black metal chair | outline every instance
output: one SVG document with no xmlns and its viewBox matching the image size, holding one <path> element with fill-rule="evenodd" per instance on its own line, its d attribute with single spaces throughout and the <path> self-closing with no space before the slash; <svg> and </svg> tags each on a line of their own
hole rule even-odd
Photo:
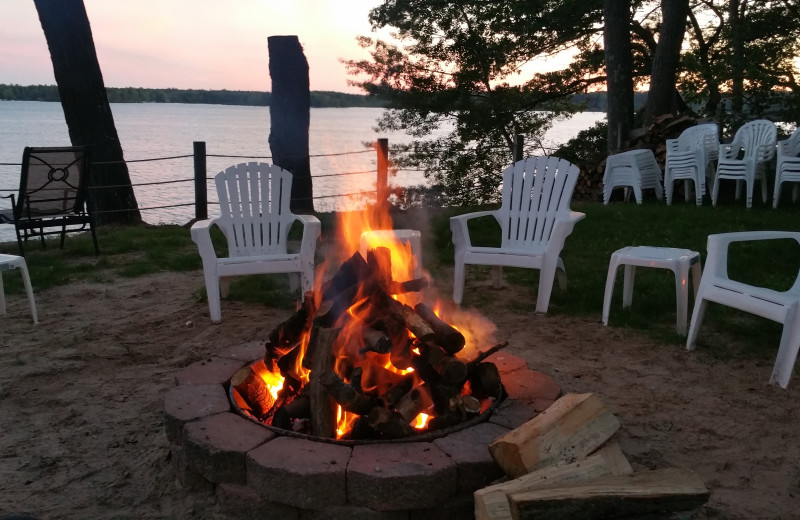
<svg viewBox="0 0 800 520">
<path fill-rule="evenodd" d="M 91 153 L 89 147 L 77 147 L 28 147 L 24 148 L 20 181 L 20 188 L 17 196 L 11 195 L 5 198 L 11 198 L 11 209 L 0 212 L 0 223 L 11 224 L 15 226 L 20 255 L 24 256 L 23 243 L 32 237 L 40 237 L 44 249 L 46 235 L 60 234 L 62 247 L 67 233 L 89 229 L 91 233 L 96 255 L 99 251 L 93 217 L 89 209 L 92 205 L 87 203 L 90 160 Z"/>
</svg>

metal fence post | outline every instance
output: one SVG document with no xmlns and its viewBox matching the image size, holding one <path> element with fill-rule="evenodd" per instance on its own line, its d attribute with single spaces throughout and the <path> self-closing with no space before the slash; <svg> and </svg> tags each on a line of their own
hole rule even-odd
<svg viewBox="0 0 800 520">
<path fill-rule="evenodd" d="M 201 141 L 195 141 L 193 144 L 194 166 L 195 209 L 195 219 L 200 220 L 208 218 L 207 203 L 207 186 L 206 179 L 207 175 L 206 156 L 206 143 Z"/>
<path fill-rule="evenodd" d="M 383 205 L 387 203 L 388 195 L 388 138 L 379 138 L 377 142 L 377 205 Z"/>
</svg>

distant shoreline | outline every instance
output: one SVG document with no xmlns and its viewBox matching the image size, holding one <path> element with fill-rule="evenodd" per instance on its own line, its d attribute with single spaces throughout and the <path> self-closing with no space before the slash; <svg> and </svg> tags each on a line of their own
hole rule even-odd
<svg viewBox="0 0 800 520">
<path fill-rule="evenodd" d="M 107 86 L 106 91 L 110 103 L 169 103 L 259 106 L 270 106 L 271 92 L 247 91 L 179 89 L 170 88 L 162 89 L 151 89 L 132 87 L 119 88 Z M 326 91 L 310 91 L 311 108 L 373 107 L 382 108 L 386 106 L 385 100 L 365 95 Z M 60 102 L 57 85 L 32 85 L 26 86 L 6 84 L 0 84 L 0 100 Z"/>
<path fill-rule="evenodd" d="M 170 88 L 154 89 L 132 87 L 106 87 L 109 103 L 166 103 L 207 104 L 249 106 L 270 106 L 271 92 L 249 91 L 181 89 Z M 371 96 L 330 91 L 310 91 L 311 108 L 336 108 L 363 107 L 384 108 L 388 105 L 385 100 Z M 33 101 L 60 102 L 57 85 L 31 85 L 25 86 L 10 84 L 0 84 L 0 100 Z M 605 91 L 573 95 L 573 101 L 585 105 L 584 111 L 593 112 L 605 112 L 607 107 L 607 97 Z M 643 106 L 647 93 L 637 92 L 634 96 L 635 109 Z"/>
</svg>

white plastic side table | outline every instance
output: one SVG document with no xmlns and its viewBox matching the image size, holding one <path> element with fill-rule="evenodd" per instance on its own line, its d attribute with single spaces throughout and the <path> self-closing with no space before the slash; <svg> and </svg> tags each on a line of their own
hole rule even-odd
<svg viewBox="0 0 800 520">
<path fill-rule="evenodd" d="M 693 284 L 693 290 L 696 297 L 699 286 L 701 274 L 701 263 L 699 253 L 692 250 L 666 247 L 632 246 L 617 250 L 611 256 L 605 290 L 602 315 L 602 323 L 607 326 L 610 307 L 616 276 L 617 268 L 621 265 L 625 265 L 623 288 L 623 308 L 631 307 L 636 266 L 671 269 L 674 273 L 676 280 L 677 318 L 677 333 L 686 337 L 687 329 L 688 303 L 688 285 L 690 270 Z"/>
<path fill-rule="evenodd" d="M 607 158 L 603 180 L 603 193 L 604 205 L 608 204 L 612 192 L 615 187 L 626 187 L 626 201 L 629 195 L 628 188 L 632 188 L 638 205 L 642 203 L 642 189 L 654 189 L 657 199 L 661 200 L 663 196 L 662 179 L 662 173 L 653 153 L 650 149 L 636 149 L 612 155 Z"/>
<path fill-rule="evenodd" d="M 25 287 L 34 324 L 38 324 L 38 320 L 33 292 L 28 270 L 24 257 L 14 255 L 0 254 L 0 314 L 6 314 L 6 304 L 2 276 L 2 271 L 8 271 L 12 269 L 19 269 L 21 273 L 23 281 Z"/>
</svg>

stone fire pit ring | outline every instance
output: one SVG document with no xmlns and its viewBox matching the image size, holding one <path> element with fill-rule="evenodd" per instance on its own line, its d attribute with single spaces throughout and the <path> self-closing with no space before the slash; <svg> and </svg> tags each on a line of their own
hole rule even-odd
<svg viewBox="0 0 800 520">
<path fill-rule="evenodd" d="M 492 440 L 529 420 L 552 404 L 561 394 L 560 388 L 549 375 L 530 369 L 522 358 L 500 351 L 486 359 L 496 364 L 508 396 L 487 418 L 426 442 L 417 439 L 401 442 L 342 444 L 328 440 L 287 435 L 235 413 L 227 392 L 229 380 L 237 370 L 263 356 L 263 342 L 250 342 L 221 350 L 217 355 L 190 365 L 176 375 L 175 386 L 166 392 L 163 403 L 165 432 L 171 446 L 171 455 L 179 483 L 191 489 L 213 490 L 224 510 L 234 516 L 271 519 L 425 519 L 471 517 L 473 513 L 472 493 L 502 476 L 502 471 L 491 457 L 487 447 Z"/>
</svg>

